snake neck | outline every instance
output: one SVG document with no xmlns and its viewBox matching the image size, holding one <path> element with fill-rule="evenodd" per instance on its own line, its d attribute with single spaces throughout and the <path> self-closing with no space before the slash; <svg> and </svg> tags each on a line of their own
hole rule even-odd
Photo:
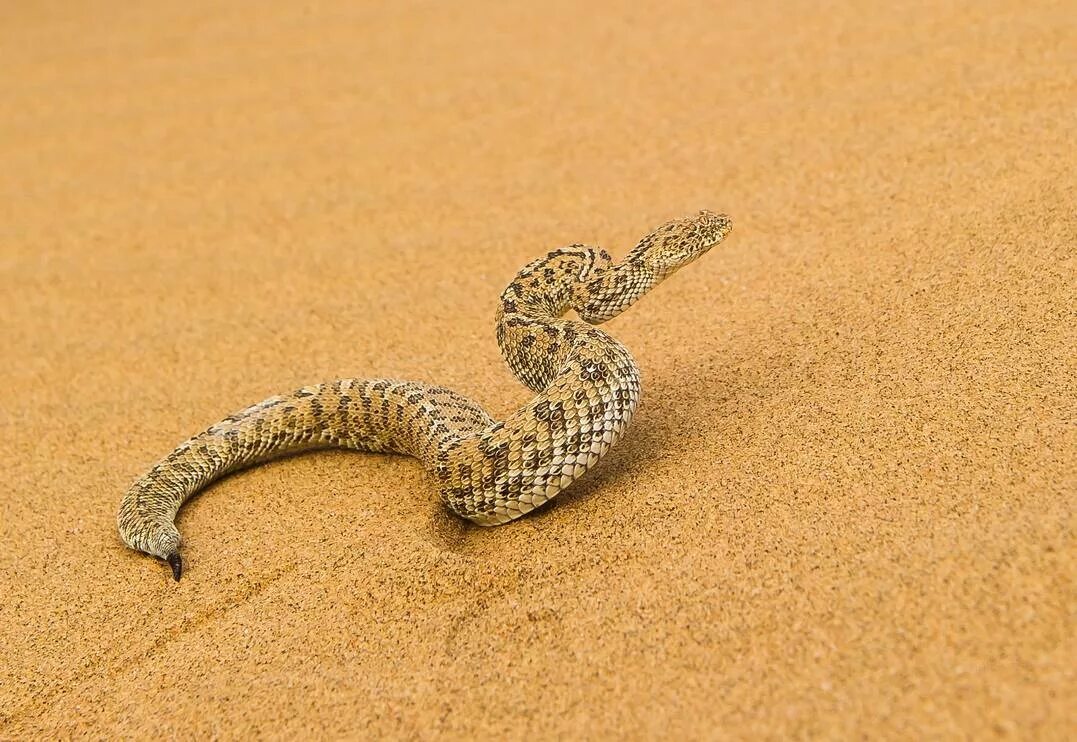
<svg viewBox="0 0 1077 742">
<path fill-rule="evenodd" d="M 620 263 L 594 271 L 578 284 L 573 294 L 572 307 L 583 320 L 590 324 L 600 324 L 615 317 L 630 307 L 665 277 L 638 258 L 630 257 Z"/>
<path fill-rule="evenodd" d="M 496 319 L 497 337 L 503 356 L 515 376 L 533 391 L 542 392 L 562 372 L 573 357 L 587 347 L 605 345 L 617 342 L 591 326 L 612 319 L 633 304 L 663 278 L 638 256 L 638 248 L 619 264 L 611 264 L 610 257 L 604 250 L 580 244 L 553 251 L 525 266 L 502 293 Z M 584 322 L 575 321 L 563 318 L 571 308 Z"/>
</svg>

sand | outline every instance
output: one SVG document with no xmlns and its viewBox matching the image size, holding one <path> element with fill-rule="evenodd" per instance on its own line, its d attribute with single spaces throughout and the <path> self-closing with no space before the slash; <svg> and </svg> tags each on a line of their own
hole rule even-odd
<svg viewBox="0 0 1077 742">
<path fill-rule="evenodd" d="M 769 2 L 621 5 L 454 3 L 125 3 L 10 3 L 0 13 L 0 288 L 1 292 L 0 735 L 360 737 L 1072 737 L 1076 730 L 1075 541 L 1077 213 L 1077 55 L 1070 3 L 840 4 Z M 727 242 L 608 326 L 644 368 L 644 399 L 629 434 L 594 473 L 537 515 L 495 530 L 475 528 L 447 514 L 416 461 L 331 451 L 276 463 L 224 480 L 181 512 L 188 570 L 177 586 L 162 563 L 126 550 L 115 535 L 114 512 L 128 483 L 187 436 L 246 404 L 307 383 L 341 376 L 414 378 L 449 385 L 503 415 L 528 397 L 499 358 L 492 327 L 497 295 L 520 265 L 552 248 L 582 240 L 622 254 L 655 224 L 705 207 L 731 213 L 737 225 Z"/>
</svg>

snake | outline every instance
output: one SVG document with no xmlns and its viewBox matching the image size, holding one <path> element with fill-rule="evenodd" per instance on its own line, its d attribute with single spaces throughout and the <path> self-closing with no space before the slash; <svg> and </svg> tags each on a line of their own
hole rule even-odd
<svg viewBox="0 0 1077 742">
<path fill-rule="evenodd" d="M 182 539 L 174 521 L 183 503 L 213 482 L 231 473 L 280 457 L 328 447 L 415 456 L 436 482 L 442 502 L 455 514 L 484 527 L 509 523 L 551 501 L 596 464 L 625 433 L 640 400 L 640 370 L 626 347 L 596 326 L 620 314 L 665 279 L 721 242 L 733 227 L 729 216 L 704 210 L 687 217 L 668 221 L 649 233 L 618 263 L 603 249 L 578 243 L 554 250 L 523 267 L 503 291 L 496 314 L 496 336 L 503 357 L 516 378 L 534 393 L 533 399 L 502 420 L 494 420 L 479 404 L 448 388 L 422 382 L 387 379 L 339 379 L 271 397 L 228 416 L 178 446 L 133 483 L 121 500 L 116 519 L 123 544 L 167 562 L 177 583 L 183 574 Z"/>
</svg>

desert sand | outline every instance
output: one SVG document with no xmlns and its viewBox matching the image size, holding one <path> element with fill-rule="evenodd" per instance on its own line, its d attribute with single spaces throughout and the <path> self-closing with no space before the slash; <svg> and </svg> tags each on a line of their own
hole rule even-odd
<svg viewBox="0 0 1077 742">
<path fill-rule="evenodd" d="M 680 3 L 351 3 L 9 3 L 0 14 L 0 276 L 2 293 L 0 582 L 0 736 L 449 737 L 1063 737 L 1075 734 L 1075 568 L 1077 269 L 1077 62 L 1072 3 Z M 451 386 L 504 415 L 529 397 L 500 359 L 492 327 L 498 294 L 519 267 L 556 246 L 585 241 L 621 255 L 657 223 L 705 208 L 731 213 L 737 225 L 725 243 L 605 327 L 630 348 L 644 371 L 643 400 L 630 432 L 601 465 L 551 506 L 507 527 L 482 530 L 448 514 L 415 460 L 330 451 L 275 463 L 223 480 L 180 512 L 188 570 L 177 585 L 163 563 L 122 547 L 114 514 L 127 485 L 183 439 L 247 404 L 305 384 L 344 376 L 413 378 Z"/>
</svg>

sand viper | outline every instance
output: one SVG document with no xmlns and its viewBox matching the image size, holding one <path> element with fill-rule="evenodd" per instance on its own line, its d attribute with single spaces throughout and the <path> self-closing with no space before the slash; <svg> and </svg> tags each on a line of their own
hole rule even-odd
<svg viewBox="0 0 1077 742">
<path fill-rule="evenodd" d="M 503 356 L 517 378 L 537 395 L 504 421 L 494 421 L 478 404 L 446 388 L 411 381 L 342 379 L 275 396 L 233 414 L 180 445 L 133 484 L 121 501 L 117 518 L 120 537 L 130 547 L 167 560 L 177 581 L 182 573 L 181 538 L 174 522 L 180 506 L 199 490 L 228 473 L 280 456 L 326 447 L 409 454 L 419 459 L 436 481 L 443 500 L 452 512 L 483 526 L 507 523 L 548 502 L 594 465 L 623 434 L 636 408 L 640 391 L 639 370 L 625 346 L 594 326 L 618 315 L 673 272 L 704 254 L 728 234 L 732 225 L 728 216 L 702 211 L 692 217 L 668 222 L 649 233 L 620 263 L 612 263 L 606 251 L 578 244 L 555 250 L 524 267 L 503 292 L 497 314 L 497 337 Z M 562 318 L 572 308 L 583 322 Z"/>
</svg>

